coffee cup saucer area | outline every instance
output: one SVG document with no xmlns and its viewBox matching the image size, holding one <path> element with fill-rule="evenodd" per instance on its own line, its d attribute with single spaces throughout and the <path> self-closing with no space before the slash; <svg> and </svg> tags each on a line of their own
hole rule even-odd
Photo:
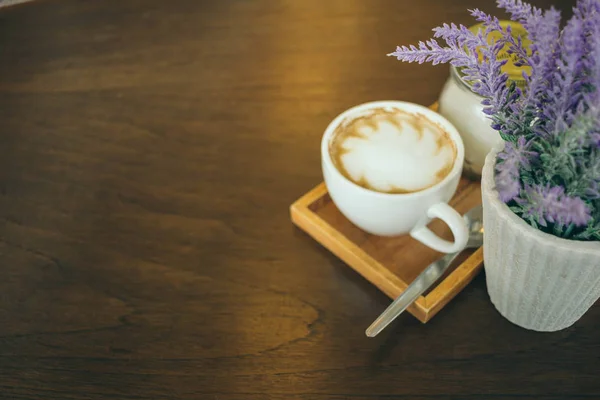
<svg viewBox="0 0 600 400">
<path fill-rule="evenodd" d="M 428 266 L 440 259 L 443 254 L 415 239 L 410 234 L 393 232 L 386 235 L 373 234 L 361 228 L 347 218 L 333 201 L 330 191 L 325 182 L 321 182 L 290 204 L 290 216 L 293 223 L 338 258 L 391 299 L 397 299 L 406 289 Z M 463 249 L 439 280 L 411 304 L 406 311 L 423 323 L 427 323 L 451 301 L 483 269 L 483 251 L 480 247 Z M 458 173 L 458 186 L 450 191 L 455 193 L 446 204 L 462 215 L 481 204 L 481 188 L 479 182 L 467 178 Z M 423 221 L 430 230 L 438 236 L 453 242 L 452 232 L 445 223 L 426 214 Z M 323 150 L 327 149 L 322 139 L 321 146 L 322 160 L 324 175 L 326 166 L 323 160 Z M 436 118 L 436 103 L 428 108 L 435 113 L 432 118 Z M 462 167 L 460 152 L 457 152 L 457 164 Z M 423 106 L 415 105 L 420 110 L 424 110 Z M 367 206 L 373 212 L 373 206 Z M 349 180 L 344 178 L 348 186 Z M 398 227 L 393 225 L 390 229 Z"/>
</svg>

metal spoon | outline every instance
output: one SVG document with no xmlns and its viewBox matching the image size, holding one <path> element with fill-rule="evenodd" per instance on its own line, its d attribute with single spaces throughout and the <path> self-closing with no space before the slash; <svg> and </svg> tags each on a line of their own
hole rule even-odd
<svg viewBox="0 0 600 400">
<path fill-rule="evenodd" d="M 443 275 L 452 262 L 461 252 L 450 253 L 429 265 L 392 303 L 371 325 L 366 331 L 367 337 L 374 337 L 378 334 L 403 312 Z M 483 219 L 482 206 L 480 205 L 468 211 L 463 217 L 467 224 L 469 232 L 469 238 L 465 249 L 480 247 L 483 243 Z"/>
</svg>

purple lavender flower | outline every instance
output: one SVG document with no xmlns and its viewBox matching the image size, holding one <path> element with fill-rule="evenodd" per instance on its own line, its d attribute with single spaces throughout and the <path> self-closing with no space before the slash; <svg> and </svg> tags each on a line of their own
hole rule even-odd
<svg viewBox="0 0 600 400">
<path fill-rule="evenodd" d="M 495 177 L 496 188 L 502 201 L 509 202 L 519 195 L 521 189 L 520 174 L 521 169 L 527 170 L 530 168 L 531 160 L 537 156 L 537 153 L 529 150 L 529 145 L 526 141 L 525 137 L 520 136 L 516 142 L 506 142 L 504 150 L 498 153 L 496 168 L 496 179 Z"/>
<path fill-rule="evenodd" d="M 524 72 L 527 88 L 525 95 L 520 101 L 524 112 L 520 116 L 520 122 L 526 123 L 525 116 L 529 113 L 537 114 L 547 101 L 549 101 L 547 94 L 551 89 L 551 80 L 549 79 L 556 67 L 557 53 L 556 49 L 558 41 L 560 29 L 560 14 L 557 10 L 550 9 L 541 16 L 536 18 L 532 18 L 529 24 L 530 28 L 529 35 L 531 40 L 536 40 L 531 46 L 532 55 L 529 58 L 528 64 L 532 67 L 532 71 L 529 75 Z M 537 124 L 533 130 L 538 134 L 544 133 Z"/>
<path fill-rule="evenodd" d="M 561 42 L 561 54 L 557 61 L 557 67 L 552 78 L 552 101 L 546 102 L 543 109 L 543 113 L 546 118 L 547 124 L 547 130 L 550 134 L 557 135 L 563 131 L 562 127 L 556 124 L 560 121 L 564 121 L 568 124 L 572 120 L 569 112 L 574 111 L 581 97 L 580 93 L 584 51 L 582 36 L 584 32 L 582 21 L 573 16 L 568 22 L 562 33 Z"/>
<path fill-rule="evenodd" d="M 531 5 L 520 0 L 497 0 L 497 6 L 504 9 L 511 15 L 513 20 L 523 23 L 526 28 L 528 28 L 527 24 L 528 25 L 532 19 L 541 16 L 541 10 L 537 8 L 531 6 Z"/>
<path fill-rule="evenodd" d="M 538 64 L 542 61 L 548 61 L 547 53 L 552 53 L 559 33 L 560 13 L 552 7 L 544 12 L 542 10 L 520 0 L 497 0 L 498 7 L 505 9 L 508 13 L 512 15 L 512 19 L 521 23 L 527 31 L 531 42 L 530 49 L 531 55 L 528 59 L 528 65 Z"/>
<path fill-rule="evenodd" d="M 526 219 L 532 219 L 537 222 L 540 226 L 547 227 L 550 222 L 561 226 L 568 226 L 572 224 L 576 226 L 586 226 L 592 218 L 589 206 L 580 197 L 572 197 L 565 195 L 565 189 L 561 186 L 539 185 L 526 185 L 521 197 L 514 199 L 522 208 L 522 217 Z"/>
<path fill-rule="evenodd" d="M 593 13 L 600 13 L 600 2 L 593 0 L 580 0 L 574 10 L 574 13 L 577 17 L 582 19 L 589 15 Z"/>
<path fill-rule="evenodd" d="M 572 224 L 578 227 L 583 227 L 589 224 L 592 219 L 590 207 L 579 197 L 563 197 L 562 211 L 556 215 L 556 221 L 559 225 L 566 226 Z"/>
<path fill-rule="evenodd" d="M 512 129 L 520 125 L 533 123 L 532 130 L 538 134 L 546 135 L 545 119 L 537 118 L 537 114 L 544 105 L 546 101 L 544 94 L 552 88 L 548 77 L 555 69 L 557 54 L 556 50 L 560 29 L 560 13 L 552 7 L 544 12 L 520 0 L 498 0 L 497 3 L 500 8 L 504 8 L 511 15 L 513 20 L 521 22 L 527 31 L 531 42 L 530 49 L 531 56 L 526 58 L 526 64 L 532 67 L 532 71 L 530 75 L 523 73 L 527 87 L 524 98 L 520 99 L 521 112 L 513 114 L 516 122 L 507 124 Z"/>
<path fill-rule="evenodd" d="M 585 190 L 585 195 L 588 199 L 593 200 L 595 200 L 600 199 L 600 182 L 592 180 L 588 186 Z"/>
<path fill-rule="evenodd" d="M 573 10 L 575 18 L 581 21 L 585 34 L 581 37 L 583 49 L 583 57 L 582 62 L 585 70 L 592 73 L 586 74 L 587 76 L 582 77 L 585 83 L 594 83 L 600 77 L 597 69 L 600 68 L 598 61 L 598 54 L 600 42 L 595 39 L 600 32 L 600 2 L 593 0 L 580 0 L 577 5 Z"/>
<path fill-rule="evenodd" d="M 488 99 L 484 112 L 489 115 L 493 115 L 499 112 L 511 99 L 508 95 L 507 80 L 507 75 L 501 71 L 501 67 L 506 64 L 507 60 L 499 60 L 497 56 L 504 45 L 504 41 L 498 41 L 489 45 L 487 37 L 496 25 L 492 16 L 484 17 L 483 13 L 477 12 L 478 18 L 483 18 L 487 21 L 485 30 L 475 34 L 462 25 L 458 26 L 445 24 L 440 27 L 434 28 L 434 38 L 443 38 L 448 46 L 443 47 L 434 39 L 423 42 L 419 42 L 419 46 L 398 46 L 395 52 L 388 54 L 388 56 L 394 56 L 399 60 L 407 62 L 430 62 L 434 65 L 441 63 L 449 63 L 456 67 L 463 67 L 464 79 L 473 83 L 472 87 L 475 92 Z M 478 51 L 482 53 L 482 61 L 478 57 Z"/>
<path fill-rule="evenodd" d="M 526 219 L 534 219 L 540 226 L 547 227 L 549 222 L 554 222 L 553 216 L 560 207 L 560 198 L 564 193 L 564 188 L 558 187 L 549 188 L 538 185 L 534 186 L 527 185 L 524 190 L 523 197 L 514 199 L 522 208 L 522 217 Z"/>
<path fill-rule="evenodd" d="M 580 198 L 565 195 L 565 189 L 561 186 L 552 186 L 548 185 L 526 185 L 522 193 L 522 197 L 514 199 L 522 208 L 522 217 L 526 219 L 534 219 L 540 226 L 547 227 L 549 223 L 553 223 L 563 226 L 568 226 L 572 224 L 576 226 L 586 226 L 592 219 L 590 207 Z"/>
<path fill-rule="evenodd" d="M 529 56 L 526 49 L 523 46 L 521 35 L 516 38 L 512 35 L 512 29 L 510 25 L 503 29 L 498 18 L 487 14 L 478 9 L 469 10 L 470 13 L 477 21 L 482 23 L 488 33 L 492 31 L 502 34 L 499 40 L 504 44 L 509 44 L 508 53 L 518 56 L 517 57 L 516 65 L 528 65 Z"/>
<path fill-rule="evenodd" d="M 496 189 L 499 195 L 500 200 L 507 203 L 516 198 L 520 194 L 521 188 L 521 184 L 518 176 L 514 176 L 506 171 L 500 171 L 495 176 L 495 183 Z"/>
<path fill-rule="evenodd" d="M 600 40 L 597 39 L 600 37 L 600 2 L 595 0 L 581 0 L 581 6 L 575 9 L 575 15 L 582 19 L 586 33 L 584 40 L 585 55 L 583 60 L 584 66 L 587 72 L 587 78 L 585 82 L 588 86 L 588 90 L 583 94 L 585 103 L 589 106 L 600 106 L 600 91 L 596 89 L 600 88 Z"/>
<path fill-rule="evenodd" d="M 529 169 L 532 159 L 536 157 L 539 153 L 529 150 L 530 146 L 524 136 L 520 136 L 516 142 L 506 142 L 505 145 L 504 150 L 499 153 L 497 157 L 502 162 L 499 162 L 496 168 L 500 171 L 507 170 L 515 171 L 515 173 L 520 169 Z"/>
</svg>

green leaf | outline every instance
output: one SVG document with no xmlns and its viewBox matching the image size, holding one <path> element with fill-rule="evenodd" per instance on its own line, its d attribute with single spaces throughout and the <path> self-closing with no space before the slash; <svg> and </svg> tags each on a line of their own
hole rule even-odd
<svg viewBox="0 0 600 400">
<path fill-rule="evenodd" d="M 519 206 L 510 206 L 509 209 L 513 212 L 518 215 L 521 215 L 523 211 L 521 207 Z"/>
</svg>

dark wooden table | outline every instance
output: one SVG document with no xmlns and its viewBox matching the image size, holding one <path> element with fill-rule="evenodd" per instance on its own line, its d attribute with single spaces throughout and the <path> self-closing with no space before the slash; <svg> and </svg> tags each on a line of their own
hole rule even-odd
<svg viewBox="0 0 600 400">
<path fill-rule="evenodd" d="M 363 331 L 389 303 L 389 299 L 289 222 L 288 206 L 320 181 L 319 139 L 331 118 L 352 105 L 375 99 L 400 99 L 425 104 L 433 103 L 448 73 L 448 68 L 404 64 L 385 56 L 397 46 L 428 38 L 433 27 L 447 20 L 472 25 L 467 7 L 494 11 L 493 1 L 311 0 L 198 1 L 118 0 L 105 1 L 41 0 L 0 10 L 0 397 L 10 399 L 205 399 L 209 400 L 330 399 L 527 399 L 600 398 L 600 305 L 595 306 L 572 328 L 552 334 L 534 333 L 514 326 L 497 313 L 488 298 L 482 274 L 426 326 L 407 313 L 374 340 L 366 338 Z M 552 2 L 563 8 L 573 2 Z"/>
</svg>

